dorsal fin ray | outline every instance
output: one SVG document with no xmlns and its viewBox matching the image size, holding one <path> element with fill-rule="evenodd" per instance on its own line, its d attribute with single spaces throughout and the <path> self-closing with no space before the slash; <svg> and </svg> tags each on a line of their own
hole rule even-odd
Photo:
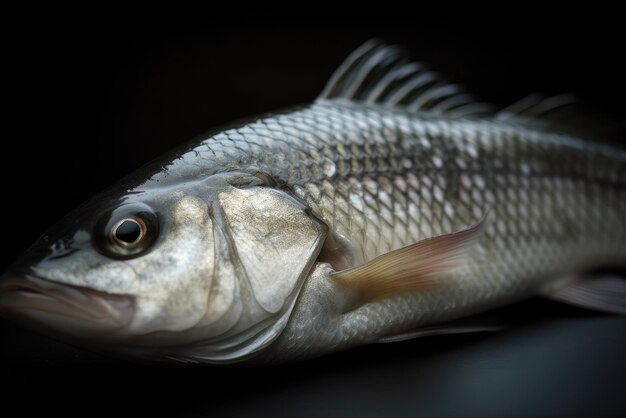
<svg viewBox="0 0 626 418">
<path fill-rule="evenodd" d="M 512 121 L 533 124 L 558 131 L 593 139 L 602 142 L 621 144 L 625 133 L 624 127 L 620 124 L 614 116 L 586 106 L 571 94 L 564 94 L 549 96 L 537 93 L 528 96 L 499 111 L 496 115 L 496 119 L 503 121 Z"/>
<path fill-rule="evenodd" d="M 399 85 L 401 85 L 407 80 L 412 78 L 416 74 L 423 70 L 423 67 L 417 63 L 409 63 L 401 66 L 393 71 L 390 71 L 381 78 L 378 82 L 371 90 L 365 100 L 368 103 L 375 103 L 384 101 L 385 97 Z"/>
<path fill-rule="evenodd" d="M 552 96 L 546 96 L 540 93 L 536 93 L 525 97 L 498 112 L 497 118 L 501 120 L 528 118 L 549 120 L 551 113 L 555 113 L 563 111 L 577 104 L 577 101 L 573 95 L 569 94 L 563 94 Z"/>
<path fill-rule="evenodd" d="M 478 116 L 493 113 L 491 107 L 484 103 L 480 103 L 456 85 L 448 83 L 436 72 L 428 70 L 423 64 L 411 62 L 403 48 L 387 45 L 378 40 L 374 39 L 367 42 L 350 54 L 335 72 L 318 98 L 324 100 L 340 99 L 392 107 L 401 107 L 412 112 L 426 111 L 463 116 Z M 456 113 L 455 109 L 465 108 L 464 111 Z"/>
<path fill-rule="evenodd" d="M 405 50 L 398 46 L 388 46 L 376 38 L 367 42 L 350 54 L 334 73 L 317 100 L 344 100 L 391 108 L 397 108 L 416 113 L 427 112 L 458 118 L 488 116 L 504 122 L 521 123 L 608 143 L 623 144 L 623 139 L 626 134 L 626 126 L 621 118 L 584 106 L 569 94 L 546 96 L 538 94 L 531 95 L 498 112 L 491 105 L 477 100 L 457 85 L 449 83 L 438 73 L 427 68 L 424 64 L 410 60 Z"/>
</svg>

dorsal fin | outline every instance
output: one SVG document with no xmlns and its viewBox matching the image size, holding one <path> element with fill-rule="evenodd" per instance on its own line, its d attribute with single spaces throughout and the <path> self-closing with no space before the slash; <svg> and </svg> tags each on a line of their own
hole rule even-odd
<svg viewBox="0 0 626 418">
<path fill-rule="evenodd" d="M 318 99 L 342 99 L 391 107 L 400 106 L 410 111 L 428 111 L 456 116 L 479 116 L 494 113 L 491 106 L 477 101 L 471 95 L 467 94 L 457 85 L 448 83 L 437 73 L 426 68 L 423 64 L 411 62 L 403 48 L 387 45 L 378 40 L 374 39 L 367 42 L 350 54 L 332 76 Z"/>
<path fill-rule="evenodd" d="M 498 112 L 497 118 L 501 120 L 507 120 L 517 118 L 549 119 L 551 114 L 557 114 L 577 103 L 577 101 L 573 95 L 569 94 L 564 94 L 547 97 L 543 94 L 535 93 L 524 98 L 514 103 Z"/>
<path fill-rule="evenodd" d="M 551 128 L 559 132 L 565 132 L 601 141 L 619 143 L 623 141 L 624 127 L 619 124 L 614 116 L 585 105 L 572 94 L 563 94 L 550 96 L 537 93 L 526 97 L 499 111 L 496 116 L 497 120 L 508 121 L 513 121 L 525 123 L 538 124 L 546 128 Z"/>
</svg>

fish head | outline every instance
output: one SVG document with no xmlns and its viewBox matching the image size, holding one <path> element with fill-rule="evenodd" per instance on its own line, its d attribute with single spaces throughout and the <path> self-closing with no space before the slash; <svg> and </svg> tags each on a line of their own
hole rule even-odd
<svg viewBox="0 0 626 418">
<path fill-rule="evenodd" d="M 228 173 L 166 187 L 145 186 L 115 194 L 106 193 L 91 200 L 60 221 L 9 268 L 0 281 L 0 314 L 23 323 L 44 333 L 99 351 L 146 361 L 229 363 L 249 358 L 273 341 L 285 326 L 299 291 L 319 253 L 326 234 L 326 226 L 312 215 L 308 207 L 285 191 L 268 184 L 260 176 L 243 173 Z"/>
</svg>

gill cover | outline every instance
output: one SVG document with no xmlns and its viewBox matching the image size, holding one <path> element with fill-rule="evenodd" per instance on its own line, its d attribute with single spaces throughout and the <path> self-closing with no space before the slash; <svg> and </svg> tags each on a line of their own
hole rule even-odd
<svg viewBox="0 0 626 418">
<path fill-rule="evenodd" d="M 215 256 L 213 277 L 206 315 L 191 332 L 188 345 L 176 347 L 176 356 L 167 355 L 171 359 L 186 362 L 228 363 L 241 361 L 252 356 L 277 338 L 286 325 L 301 287 L 320 251 L 328 228 L 311 214 L 308 207 L 285 192 L 268 187 L 258 178 L 244 173 L 228 173 L 211 176 L 206 189 L 212 221 Z M 163 343 L 169 339 L 167 335 L 161 335 Z M 173 342 L 178 338 L 170 334 Z"/>
</svg>

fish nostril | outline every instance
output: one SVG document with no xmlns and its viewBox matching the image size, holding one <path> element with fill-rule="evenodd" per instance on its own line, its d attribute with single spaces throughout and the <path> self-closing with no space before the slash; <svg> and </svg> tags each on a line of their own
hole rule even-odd
<svg viewBox="0 0 626 418">
<path fill-rule="evenodd" d="M 57 250 L 59 251 L 54 251 L 46 257 L 47 259 L 52 260 L 60 259 L 68 256 L 78 251 L 78 249 L 74 248 L 65 248 L 67 249 Z"/>
</svg>

